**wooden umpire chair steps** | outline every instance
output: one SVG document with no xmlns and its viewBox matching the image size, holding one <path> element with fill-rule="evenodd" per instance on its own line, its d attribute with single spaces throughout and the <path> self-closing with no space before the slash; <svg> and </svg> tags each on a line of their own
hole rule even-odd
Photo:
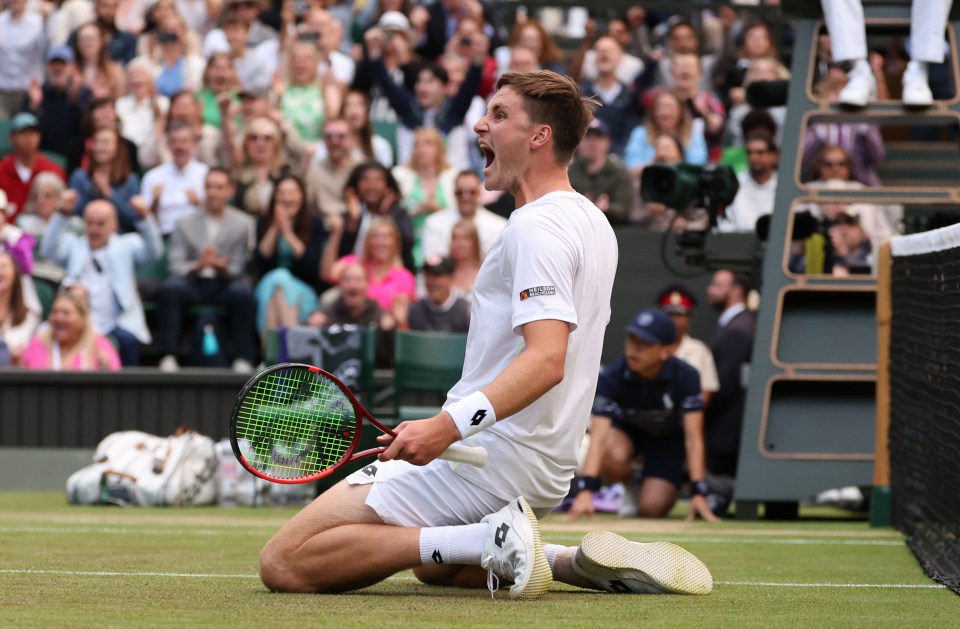
<svg viewBox="0 0 960 629">
<path fill-rule="evenodd" d="M 885 452 L 887 435 L 885 424 L 878 428 L 878 399 L 877 280 L 872 274 L 840 278 L 824 275 L 796 275 L 787 270 L 793 206 L 802 201 L 827 202 L 831 200 L 906 204 L 908 226 L 921 224 L 932 211 L 957 212 L 960 204 L 960 156 L 956 140 L 930 143 L 900 139 L 887 145 L 888 159 L 880 168 L 883 187 L 856 192 L 809 190 L 799 180 L 803 132 L 809 120 L 870 122 L 893 127 L 960 127 L 960 103 L 956 91 L 960 81 L 957 59 L 957 5 L 951 15 L 947 33 L 955 94 L 949 100 L 939 101 L 929 110 L 908 111 L 897 101 L 879 101 L 851 114 L 814 97 L 811 87 L 817 35 L 822 24 L 819 2 L 809 0 L 784 1 L 784 13 L 798 14 L 792 70 L 776 199 L 762 271 L 763 293 L 749 378 L 735 498 L 737 518 L 757 518 L 763 503 L 768 514 L 795 515 L 798 503 L 830 488 L 879 485 L 873 493 L 874 524 L 889 524 Z M 868 3 L 865 8 L 868 38 L 879 29 L 909 29 L 910 2 Z M 881 365 L 885 368 L 886 354 L 880 354 Z M 919 218 L 910 214 L 919 207 Z"/>
</svg>

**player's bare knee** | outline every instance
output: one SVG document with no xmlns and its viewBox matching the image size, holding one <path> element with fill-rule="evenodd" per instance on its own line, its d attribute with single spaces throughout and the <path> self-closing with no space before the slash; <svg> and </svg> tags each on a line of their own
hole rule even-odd
<svg viewBox="0 0 960 629">
<path fill-rule="evenodd" d="M 282 551 L 277 544 L 268 543 L 261 552 L 259 572 L 260 578 L 265 587 L 273 592 L 292 593 L 306 593 L 314 591 L 299 575 L 291 559 L 291 555 Z"/>
</svg>

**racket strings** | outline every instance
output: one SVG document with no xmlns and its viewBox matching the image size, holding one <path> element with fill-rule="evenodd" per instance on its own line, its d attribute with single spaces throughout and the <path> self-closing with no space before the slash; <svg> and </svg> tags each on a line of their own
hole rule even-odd
<svg viewBox="0 0 960 629">
<path fill-rule="evenodd" d="M 246 460 L 256 470 L 274 478 L 292 480 L 308 477 L 335 466 L 347 453 L 356 435 L 355 413 L 351 401 L 337 385 L 317 373 L 301 369 L 283 369 L 269 374 L 256 383 L 244 397 L 237 416 L 236 431 L 237 441 Z"/>
</svg>

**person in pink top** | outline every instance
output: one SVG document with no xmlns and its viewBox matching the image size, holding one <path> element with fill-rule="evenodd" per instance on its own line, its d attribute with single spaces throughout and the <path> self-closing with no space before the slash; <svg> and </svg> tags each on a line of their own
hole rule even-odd
<svg viewBox="0 0 960 629">
<path fill-rule="evenodd" d="M 336 260 L 343 231 L 343 222 L 340 215 L 333 215 L 327 219 L 331 231 L 327 241 L 321 263 L 321 277 L 331 284 L 338 283 L 343 269 L 351 263 L 360 262 L 366 270 L 369 285 L 367 296 L 377 302 L 383 310 L 392 314 L 397 321 L 406 321 L 406 311 L 416 296 L 416 282 L 413 274 L 404 267 L 401 256 L 401 236 L 395 222 L 389 216 L 380 216 L 373 218 L 367 231 L 360 257 L 351 254 Z"/>
<path fill-rule="evenodd" d="M 90 318 L 86 290 L 81 286 L 75 285 L 59 293 L 54 300 L 46 326 L 33 336 L 22 355 L 22 367 L 34 370 L 119 371 L 121 367 L 119 356 L 109 340 L 94 333 Z"/>
</svg>

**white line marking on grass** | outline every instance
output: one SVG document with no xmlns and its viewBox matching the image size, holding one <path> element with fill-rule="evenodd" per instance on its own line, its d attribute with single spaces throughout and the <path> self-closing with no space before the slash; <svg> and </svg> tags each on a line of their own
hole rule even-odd
<svg viewBox="0 0 960 629">
<path fill-rule="evenodd" d="M 69 576 L 93 576 L 102 577 L 106 576 L 127 577 L 162 577 L 185 578 L 259 578 L 259 575 L 239 574 L 193 573 L 138 572 L 100 571 L 79 571 L 24 569 L 0 569 L 0 574 L 39 574 Z"/>
<path fill-rule="evenodd" d="M 148 529 L 105 527 L 0 527 L 0 533 L 44 533 L 69 534 L 73 533 L 84 534 L 95 533 L 118 534 L 155 535 L 170 535 L 227 536 L 231 535 L 244 536 L 257 536 L 272 535 L 276 529 L 249 530 L 225 529 L 188 529 L 179 528 L 180 525 L 173 525 L 167 529 Z"/>
<path fill-rule="evenodd" d="M 715 585 L 738 586 L 767 587 L 802 588 L 881 588 L 904 589 L 938 589 L 946 587 L 940 584 L 898 584 L 894 583 L 878 584 L 859 584 L 837 583 L 790 583 L 768 582 L 726 581 L 714 581 Z"/>
<path fill-rule="evenodd" d="M 905 542 L 901 539 L 878 540 L 874 539 L 838 539 L 834 540 L 818 538 L 775 538 L 761 537 L 755 538 L 734 536 L 728 537 L 698 537 L 695 533 L 685 537 L 667 536 L 656 536 L 656 541 L 666 541 L 676 543 L 757 544 L 810 545 L 841 545 L 864 546 L 903 546 Z M 557 535 L 546 533 L 542 536 L 552 541 L 578 541 L 582 540 L 582 535 Z M 653 541 L 648 535 L 644 538 Z"/>
<path fill-rule="evenodd" d="M 180 578 L 215 578 L 258 579 L 259 575 L 242 574 L 196 573 L 146 572 L 93 571 L 44 570 L 36 569 L 0 569 L 0 574 L 34 574 L 68 576 L 121 577 L 157 577 Z M 940 589 L 946 587 L 939 584 L 899 584 L 895 583 L 875 584 L 819 583 L 789 583 L 767 582 L 731 581 L 716 581 L 714 585 L 727 586 L 769 587 L 794 588 L 867 588 L 890 589 Z M 417 581 L 414 576 L 402 573 L 392 576 L 387 580 L 404 581 Z"/>
</svg>

